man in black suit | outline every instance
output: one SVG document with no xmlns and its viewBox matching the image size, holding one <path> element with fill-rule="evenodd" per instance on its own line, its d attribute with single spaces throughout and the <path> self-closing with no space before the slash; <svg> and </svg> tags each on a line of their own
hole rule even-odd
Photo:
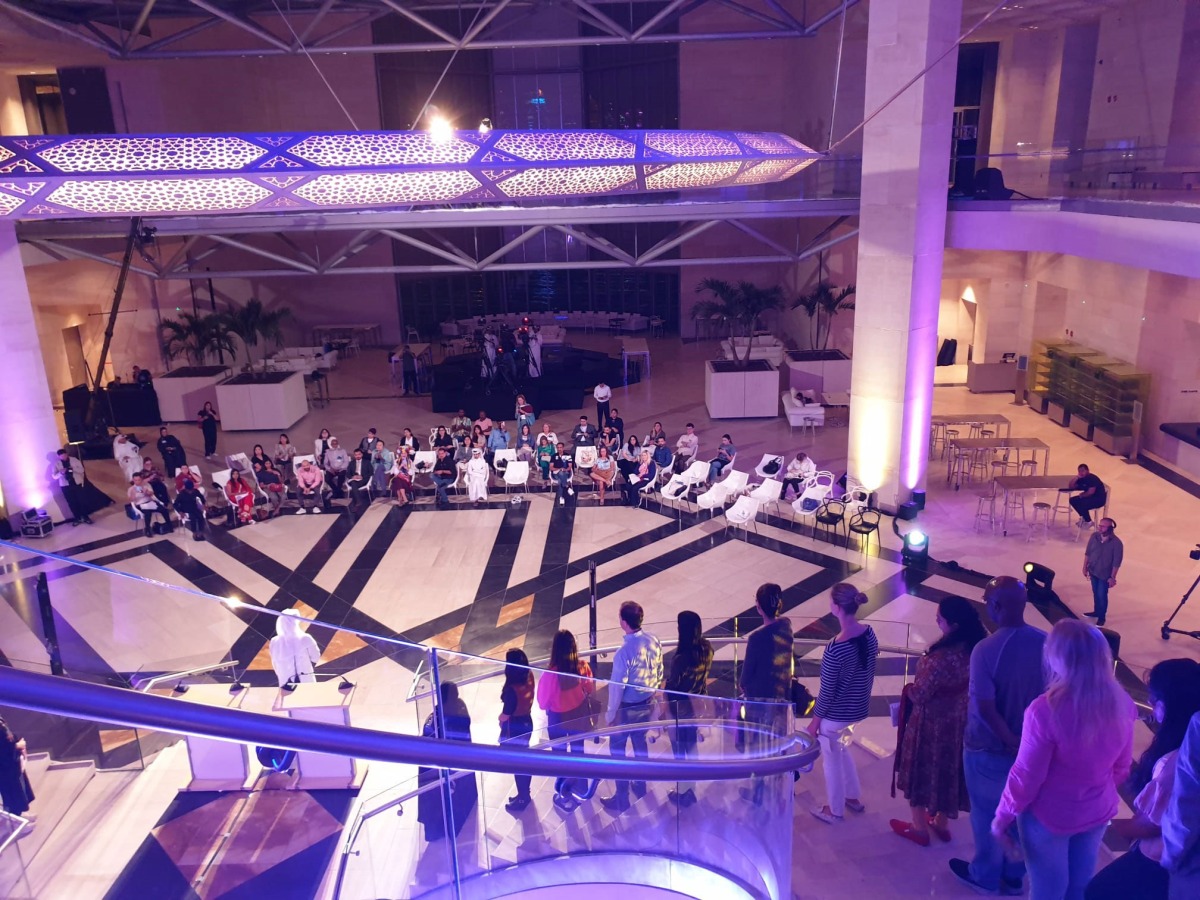
<svg viewBox="0 0 1200 900">
<path fill-rule="evenodd" d="M 356 448 L 353 453 L 353 457 L 345 473 L 351 508 L 356 508 L 368 496 L 367 487 L 371 479 L 373 472 L 370 460 L 364 456 L 363 452 L 360 448 Z"/>
</svg>

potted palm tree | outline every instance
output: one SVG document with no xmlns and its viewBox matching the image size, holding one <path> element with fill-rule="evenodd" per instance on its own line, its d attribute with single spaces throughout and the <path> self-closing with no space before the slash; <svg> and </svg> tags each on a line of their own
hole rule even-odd
<svg viewBox="0 0 1200 900">
<path fill-rule="evenodd" d="M 779 309 L 783 301 L 782 289 L 778 286 L 762 288 L 748 281 L 734 283 L 710 278 L 700 281 L 695 292 L 712 296 L 696 303 L 692 311 L 693 319 L 708 319 L 723 322 L 728 332 L 729 358 L 706 361 L 705 380 L 706 404 L 711 418 L 774 417 L 779 413 L 778 373 L 769 360 L 753 358 L 755 335 L 766 312 Z"/>
<path fill-rule="evenodd" d="M 839 312 L 854 310 L 855 304 L 852 298 L 856 292 L 856 288 L 853 284 L 842 288 L 835 288 L 825 281 L 821 281 L 809 291 L 798 296 L 791 302 L 791 309 L 803 309 L 809 318 L 808 327 L 809 347 L 813 350 L 827 350 L 833 319 Z"/>
<path fill-rule="evenodd" d="M 788 352 L 789 386 L 796 391 L 842 392 L 850 390 L 851 359 L 838 348 L 828 349 L 833 320 L 840 312 L 854 310 L 855 304 L 853 298 L 856 292 L 855 285 L 838 288 L 821 279 L 813 288 L 796 297 L 790 304 L 791 310 L 802 310 L 808 316 L 807 343 L 809 349 Z"/>
<path fill-rule="evenodd" d="M 260 339 L 264 344 L 270 343 L 277 347 L 281 346 L 284 340 L 283 325 L 292 319 L 292 314 L 289 308 L 283 307 L 268 311 L 257 298 L 251 298 L 242 306 L 233 309 L 225 315 L 228 330 L 240 339 L 246 354 L 246 364 L 244 371 L 249 371 L 253 368 L 252 349 L 258 346 Z"/>
<path fill-rule="evenodd" d="M 191 364 L 173 369 L 154 381 L 162 420 L 169 422 L 192 420 L 206 401 L 216 401 L 215 385 L 229 375 L 229 368 L 224 363 L 225 352 L 233 359 L 235 345 L 224 316 L 214 313 L 204 315 L 184 313 L 174 320 L 164 320 L 160 325 L 159 334 L 163 351 L 168 360 L 184 358 Z M 207 364 L 214 358 L 220 360 L 220 365 Z"/>
</svg>

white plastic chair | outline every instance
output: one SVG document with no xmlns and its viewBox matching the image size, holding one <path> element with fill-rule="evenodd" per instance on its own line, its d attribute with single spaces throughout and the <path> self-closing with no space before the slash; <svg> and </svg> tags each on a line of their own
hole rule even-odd
<svg viewBox="0 0 1200 900">
<path fill-rule="evenodd" d="M 655 479 L 656 484 L 665 484 L 674 477 L 674 469 L 676 458 L 675 454 L 672 454 L 670 461 L 666 466 L 659 466 L 656 472 Z"/>
<path fill-rule="evenodd" d="M 685 480 L 682 475 L 677 474 L 672 476 L 668 482 L 662 488 L 660 492 L 660 503 L 662 499 L 685 503 L 691 506 L 689 495 L 691 484 Z"/>
<path fill-rule="evenodd" d="M 652 496 L 656 488 L 656 479 L 648 479 L 637 489 L 638 497 L 638 508 L 642 506 L 643 502 Z M 660 510 L 661 508 L 661 500 L 660 502 Z"/>
<path fill-rule="evenodd" d="M 515 485 L 526 489 L 530 475 L 530 465 L 528 461 L 517 461 L 515 460 L 508 463 L 504 471 L 503 480 L 506 486 L 506 493 L 508 488 Z"/>
<path fill-rule="evenodd" d="M 810 519 L 811 527 L 815 528 L 815 514 L 831 493 L 831 486 L 817 481 L 817 475 L 806 486 L 800 496 L 792 504 L 794 522 L 798 519 Z"/>
<path fill-rule="evenodd" d="M 690 464 L 680 477 L 686 484 L 690 486 L 702 483 L 707 481 L 709 466 L 707 462 L 697 460 Z"/>
<path fill-rule="evenodd" d="M 436 461 L 436 451 L 428 450 L 416 452 L 413 457 L 413 476 L 414 486 L 416 477 L 423 475 L 431 478 L 433 467 Z"/>
<path fill-rule="evenodd" d="M 757 535 L 756 517 L 759 510 L 759 501 L 746 493 L 739 497 L 732 507 L 725 511 L 726 529 L 730 526 L 739 527 L 748 532 L 748 527 L 753 527 Z"/>
<path fill-rule="evenodd" d="M 760 505 L 760 509 L 769 504 L 773 505 L 777 511 L 783 488 L 783 482 L 769 478 L 751 489 L 748 495 L 758 501 Z"/>
<path fill-rule="evenodd" d="M 764 454 L 753 472 L 761 479 L 780 479 L 785 469 L 785 461 L 783 455 L 771 454 Z M 776 461 L 778 465 L 772 474 L 765 473 L 764 469 L 771 461 Z"/>
<path fill-rule="evenodd" d="M 697 497 L 697 505 L 701 508 L 713 510 L 719 506 L 723 506 L 746 490 L 748 479 L 747 473 L 731 470 L 723 480 L 714 484 L 709 490 Z"/>
<path fill-rule="evenodd" d="M 502 449 L 494 452 L 493 461 L 493 469 L 498 474 L 502 474 L 502 470 L 506 470 L 510 466 L 516 461 L 516 450 L 512 449 Z M 504 465 L 500 465 L 503 459 Z"/>
</svg>

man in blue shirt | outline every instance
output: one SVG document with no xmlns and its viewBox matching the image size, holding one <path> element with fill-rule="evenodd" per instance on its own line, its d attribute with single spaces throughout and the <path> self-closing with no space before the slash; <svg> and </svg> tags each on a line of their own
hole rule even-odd
<svg viewBox="0 0 1200 900">
<path fill-rule="evenodd" d="M 492 429 L 487 438 L 487 451 L 486 455 L 489 466 L 494 466 L 494 457 L 496 450 L 509 449 L 509 435 L 504 422 L 500 422 L 497 427 Z"/>
<path fill-rule="evenodd" d="M 649 723 L 654 699 L 663 679 L 663 655 L 661 645 L 656 637 L 641 630 L 644 614 L 642 607 L 634 601 L 624 601 L 619 610 L 620 625 L 625 635 L 624 642 L 614 656 L 606 720 L 609 726 Z M 626 745 L 632 742 L 634 757 L 642 759 L 649 758 L 645 728 L 620 732 L 610 737 L 610 752 L 613 757 L 626 757 Z M 607 810 L 618 814 L 629 808 L 630 781 L 618 780 L 614 794 L 600 800 Z M 632 784 L 634 794 L 640 798 L 647 792 L 644 780 Z"/>
<path fill-rule="evenodd" d="M 666 437 L 659 437 L 651 457 L 658 468 L 670 466 L 672 462 L 672 453 L 666 442 Z"/>
</svg>

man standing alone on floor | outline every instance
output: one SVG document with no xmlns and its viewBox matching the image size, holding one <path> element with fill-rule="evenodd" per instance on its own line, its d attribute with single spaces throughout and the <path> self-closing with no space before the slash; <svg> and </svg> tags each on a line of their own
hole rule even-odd
<svg viewBox="0 0 1200 900">
<path fill-rule="evenodd" d="M 1024 584 L 1009 575 L 991 579 L 983 590 L 987 613 L 998 629 L 974 647 L 970 660 L 968 719 L 964 736 L 964 773 L 970 804 L 970 818 L 975 846 L 974 860 L 951 859 L 949 864 L 953 874 L 970 887 L 985 893 L 1020 893 L 1024 876 L 1025 864 L 1008 859 L 990 830 L 1009 772 L 1016 760 L 1025 710 L 1045 688 L 1042 655 L 1046 633 L 1024 622 L 1027 592 Z"/>
<path fill-rule="evenodd" d="M 1091 535 L 1085 550 L 1085 557 L 1083 567 L 1083 575 L 1090 580 L 1093 598 L 1093 610 L 1084 614 L 1096 619 L 1099 626 L 1105 625 L 1108 605 L 1108 590 L 1117 585 L 1116 577 L 1123 560 L 1123 543 L 1115 534 L 1115 521 L 1110 518 L 1103 518 L 1098 522 L 1096 532 Z"/>
<path fill-rule="evenodd" d="M 610 415 L 609 415 L 611 396 L 611 390 L 607 384 L 601 381 L 595 386 L 593 394 L 597 407 L 598 427 L 602 428 L 610 424 Z"/>
<path fill-rule="evenodd" d="M 624 601 L 619 608 L 620 625 L 625 635 L 623 643 L 614 656 L 606 719 L 609 726 L 649 723 L 655 696 L 663 680 L 663 655 L 660 642 L 655 636 L 642 630 L 643 608 L 635 601 Z M 610 737 L 610 752 L 613 757 L 625 757 L 627 744 L 632 743 L 635 758 L 645 759 L 649 756 L 645 728 L 617 732 Z M 629 808 L 630 781 L 618 779 L 614 795 L 600 799 L 602 805 L 611 812 L 618 814 Z M 640 798 L 646 794 L 646 782 L 639 781 L 632 784 L 634 794 Z"/>
</svg>

